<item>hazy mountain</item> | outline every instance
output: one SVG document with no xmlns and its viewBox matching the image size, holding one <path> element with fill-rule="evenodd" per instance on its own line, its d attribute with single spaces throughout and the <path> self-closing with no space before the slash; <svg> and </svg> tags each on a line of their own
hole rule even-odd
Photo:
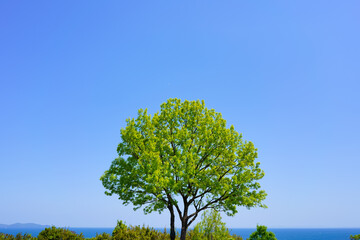
<svg viewBox="0 0 360 240">
<path fill-rule="evenodd" d="M 14 229 L 19 228 L 42 228 L 51 227 L 48 225 L 43 225 L 32 223 L 16 223 L 14 224 L 7 225 L 5 224 L 0 224 L 0 228 L 10 228 Z"/>
</svg>

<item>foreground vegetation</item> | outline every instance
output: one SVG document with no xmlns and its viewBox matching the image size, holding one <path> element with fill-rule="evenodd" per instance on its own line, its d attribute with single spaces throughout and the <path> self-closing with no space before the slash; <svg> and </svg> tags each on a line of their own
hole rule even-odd
<svg viewBox="0 0 360 240">
<path fill-rule="evenodd" d="M 112 234 L 104 233 L 92 238 L 85 238 L 82 233 L 78 234 L 68 229 L 52 227 L 46 229 L 39 233 L 38 237 L 33 237 L 29 234 L 25 234 L 23 235 L 20 233 L 15 236 L 8 234 L 0 233 L 0 240 L 67 240 L 170 240 L 170 235 L 167 231 L 162 232 L 149 227 L 131 226 L 127 226 L 121 221 L 119 221 Z M 242 238 L 238 236 L 230 236 L 230 234 L 228 238 L 219 238 L 219 233 L 215 233 L 213 238 L 209 238 L 204 234 L 200 231 L 189 231 L 186 240 L 205 240 L 209 239 L 216 240 L 225 239 L 238 240 L 242 240 Z M 177 234 L 176 239 L 178 240 L 179 236 Z"/>
<path fill-rule="evenodd" d="M 83 239 L 92 240 L 167 240 L 171 238 L 170 234 L 166 230 L 162 232 L 148 227 L 132 226 L 128 226 L 119 220 L 111 235 L 107 233 L 103 233 L 92 238 L 85 238 L 82 233 L 78 234 L 68 229 L 52 227 L 46 228 L 42 231 L 41 231 L 37 237 L 33 237 L 29 234 L 17 234 L 16 236 L 0 233 L 0 240 L 77 240 L 85 240 Z M 186 236 L 186 240 L 243 240 L 242 237 L 235 235 L 231 235 L 228 229 L 222 221 L 219 212 L 214 210 L 210 211 L 206 211 L 202 214 L 200 222 L 195 227 L 195 228 L 189 231 Z M 249 240 L 276 240 L 275 236 L 272 232 L 267 232 L 267 228 L 264 226 L 257 226 L 257 230 L 250 236 Z M 179 233 L 174 238 L 176 239 L 180 239 Z"/>
<path fill-rule="evenodd" d="M 350 236 L 350 240 L 360 240 L 360 234 L 356 235 L 352 235 Z"/>
</svg>

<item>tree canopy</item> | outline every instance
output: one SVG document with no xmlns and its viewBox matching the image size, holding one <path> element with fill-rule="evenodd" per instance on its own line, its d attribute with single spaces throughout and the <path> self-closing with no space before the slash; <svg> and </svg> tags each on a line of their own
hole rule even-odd
<svg viewBox="0 0 360 240">
<path fill-rule="evenodd" d="M 187 228 L 197 217 L 200 212 L 209 208 L 224 212 L 229 215 L 237 213 L 237 206 L 254 207 L 267 207 L 261 203 L 267 195 L 260 187 L 258 181 L 264 176 L 264 172 L 259 168 L 260 163 L 256 162 L 257 151 L 252 142 L 242 140 L 242 135 L 235 131 L 233 126 L 227 128 L 226 123 L 221 114 L 205 107 L 204 101 L 182 101 L 178 99 L 170 99 L 161 105 L 161 110 L 153 115 L 148 114 L 147 110 L 140 109 L 136 119 L 132 118 L 126 120 L 127 124 L 125 128 L 121 129 L 121 142 L 118 146 L 117 150 L 119 157 L 114 160 L 109 168 L 103 175 L 101 179 L 107 195 L 115 194 L 126 204 L 132 203 L 136 209 L 143 207 L 145 214 L 154 211 L 161 212 L 166 209 L 170 210 L 171 238 L 175 238 L 174 222 L 176 212 L 182 224 L 181 239 L 185 239 Z"/>
</svg>

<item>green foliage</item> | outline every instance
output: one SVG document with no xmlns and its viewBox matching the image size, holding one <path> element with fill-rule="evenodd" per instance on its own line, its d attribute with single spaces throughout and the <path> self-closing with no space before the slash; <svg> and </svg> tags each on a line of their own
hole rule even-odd
<svg viewBox="0 0 360 240">
<path fill-rule="evenodd" d="M 117 225 L 114 230 L 112 236 L 112 240 L 164 240 L 168 240 L 169 238 L 169 234 L 158 231 L 148 227 L 132 226 L 129 227 L 125 225 L 122 221 L 118 221 Z"/>
<path fill-rule="evenodd" d="M 215 210 L 211 210 L 210 212 L 206 211 L 202 214 L 202 220 L 196 225 L 195 226 L 193 230 L 189 231 L 188 238 L 192 240 L 224 240 L 231 239 L 242 240 L 242 238 L 238 236 L 231 236 L 228 229 L 226 228 L 225 223 L 221 221 L 221 217 L 219 213 Z"/>
<path fill-rule="evenodd" d="M 170 234 L 165 231 L 163 232 L 152 229 L 154 228 L 135 226 L 127 226 L 122 221 L 118 221 L 116 226 L 113 231 L 112 236 L 106 233 L 98 234 L 92 238 L 84 238 L 82 234 L 77 234 L 67 229 L 52 227 L 46 229 L 39 233 L 38 237 L 33 237 L 29 234 L 18 234 L 15 236 L 8 234 L 0 233 L 0 240 L 86 240 L 156 240 L 166 240 L 170 239 Z M 212 238 L 206 238 L 204 234 L 199 235 L 199 231 L 195 232 L 191 231 L 186 238 L 188 240 L 202 240 L 213 239 L 211 240 L 221 239 L 242 240 L 242 238 L 234 235 L 230 236 L 227 230 L 218 215 L 218 213 L 208 215 L 207 217 L 213 218 L 213 220 L 208 220 L 204 221 L 205 215 L 203 217 L 204 224 L 197 228 L 200 229 L 206 229 L 205 232 L 209 232 Z M 210 222 L 214 222 L 215 223 L 211 226 Z M 175 239 L 179 239 L 178 235 Z"/>
<path fill-rule="evenodd" d="M 117 150 L 119 157 L 114 160 L 109 169 L 100 177 L 107 195 L 118 195 L 125 205 L 132 203 L 135 209 L 143 207 L 146 214 L 154 211 L 161 212 L 167 208 L 172 215 L 175 207 L 185 231 L 180 237 L 184 239 L 187 227 L 192 223 L 201 211 L 212 208 L 233 216 L 237 211 L 236 206 L 244 206 L 248 208 L 257 206 L 267 207 L 261 203 L 266 198 L 266 193 L 260 189 L 260 185 L 257 181 L 264 177 L 264 173 L 259 167 L 261 163 L 255 162 L 257 151 L 252 142 L 242 141 L 242 135 L 235 131 L 234 126 L 226 127 L 226 122 L 220 114 L 211 109 L 206 108 L 203 101 L 182 101 L 178 99 L 170 99 L 161 105 L 161 111 L 151 115 L 145 110 L 140 109 L 137 118 L 127 119 L 127 126 L 121 130 L 121 137 L 122 141 L 118 146 Z M 178 205 L 179 195 L 184 202 Z M 192 213 L 188 212 L 189 209 L 195 209 Z M 182 205 L 184 210 L 179 210 Z"/>
<path fill-rule="evenodd" d="M 26 232 L 23 236 L 21 233 L 19 233 L 15 236 L 14 236 L 10 234 L 8 234 L 0 233 L 0 240 L 36 240 L 36 238 L 31 236 L 31 234 L 27 234 Z"/>
<path fill-rule="evenodd" d="M 54 226 L 53 226 L 49 228 L 46 228 L 42 231 L 39 234 L 37 238 L 39 239 L 37 240 L 80 240 L 85 239 L 82 234 L 83 233 L 79 234 L 79 235 L 74 232 L 67 229 L 61 228 L 57 228 Z"/>
<path fill-rule="evenodd" d="M 265 226 L 259 226 L 258 224 L 257 229 L 257 230 L 251 234 L 248 240 L 277 240 L 274 233 L 270 232 L 267 232 L 267 227 Z"/>
<path fill-rule="evenodd" d="M 92 238 L 87 238 L 85 239 L 94 240 L 111 240 L 112 238 L 110 234 L 103 232 L 105 233 L 100 234 L 96 234 L 96 237 Z"/>
<path fill-rule="evenodd" d="M 125 223 L 122 223 L 124 222 L 120 220 L 120 222 L 118 219 L 117 224 L 114 229 L 112 233 L 112 236 L 115 236 L 118 232 L 122 232 L 127 230 L 128 228 Z"/>
<path fill-rule="evenodd" d="M 360 240 L 360 234 L 356 235 L 352 235 L 350 236 L 350 240 Z"/>
</svg>

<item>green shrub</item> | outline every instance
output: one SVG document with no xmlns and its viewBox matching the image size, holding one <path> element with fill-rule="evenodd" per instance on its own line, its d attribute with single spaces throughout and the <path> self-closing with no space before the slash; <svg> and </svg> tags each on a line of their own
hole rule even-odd
<svg viewBox="0 0 360 240">
<path fill-rule="evenodd" d="M 64 228 L 57 228 L 54 226 L 47 228 L 40 232 L 38 236 L 38 240 L 80 240 L 85 239 L 82 233 L 80 234 L 79 235 L 74 232 Z"/>
<path fill-rule="evenodd" d="M 121 220 L 119 221 L 118 219 L 117 224 L 114 229 L 112 233 L 112 235 L 113 237 L 119 233 L 120 232 L 126 231 L 128 228 Z"/>
<path fill-rule="evenodd" d="M 360 240 L 360 234 L 356 235 L 352 235 L 350 236 L 350 240 Z"/>
<path fill-rule="evenodd" d="M 26 232 L 23 236 L 21 233 L 19 233 L 15 236 L 14 236 L 10 234 L 8 234 L 0 233 L 0 240 L 35 240 L 36 238 L 31 236 L 31 234 L 27 234 Z"/>
<path fill-rule="evenodd" d="M 112 239 L 111 235 L 108 235 L 110 234 L 103 232 L 105 233 L 100 234 L 96 234 L 96 237 L 90 238 L 85 238 L 88 240 L 110 240 Z"/>
<path fill-rule="evenodd" d="M 163 240 L 167 240 L 170 238 L 169 234 L 165 232 L 165 233 L 152 229 L 154 228 L 135 226 L 126 226 L 122 221 L 118 221 L 117 225 L 114 230 L 112 234 L 112 239 L 115 240 Z"/>
<path fill-rule="evenodd" d="M 195 225 L 194 229 L 189 231 L 188 234 L 188 239 L 191 240 L 223 240 L 232 239 L 241 240 L 243 239 L 239 236 L 233 235 L 232 237 L 230 234 L 228 228 L 226 228 L 225 223 L 222 222 L 220 214 L 217 211 L 213 210 L 211 212 L 205 211 L 202 215 L 201 221 L 196 225 Z"/>
<path fill-rule="evenodd" d="M 257 230 L 251 234 L 248 240 L 277 240 L 274 233 L 270 232 L 267 232 L 267 227 L 265 226 L 259 226 L 258 224 L 257 229 Z"/>
</svg>

